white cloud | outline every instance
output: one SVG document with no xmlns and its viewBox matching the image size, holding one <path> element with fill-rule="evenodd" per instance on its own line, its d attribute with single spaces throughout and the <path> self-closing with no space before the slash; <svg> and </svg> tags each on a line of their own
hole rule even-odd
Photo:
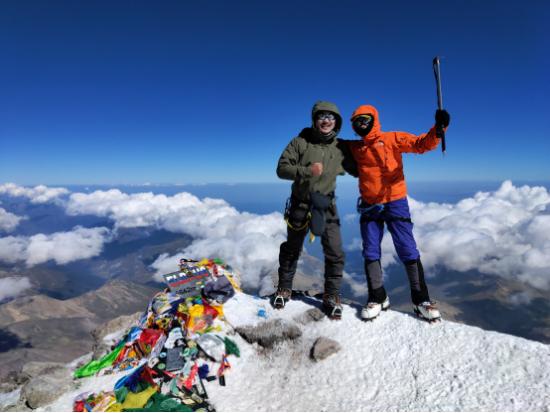
<svg viewBox="0 0 550 413">
<path fill-rule="evenodd" d="M 343 221 L 347 223 L 352 223 L 356 222 L 359 223 L 359 221 L 360 217 L 358 213 L 349 213 L 345 215 L 344 214 Z"/>
<path fill-rule="evenodd" d="M 10 236 L 6 237 L 0 238 L 0 261 L 8 263 L 15 263 L 19 261 L 24 261 L 26 257 L 26 250 L 29 242 L 28 237 L 17 237 Z"/>
<path fill-rule="evenodd" d="M 508 298 L 508 302 L 513 305 L 516 306 L 521 306 L 530 304 L 532 300 L 532 298 L 528 292 L 517 292 L 519 293 L 514 293 L 509 296 Z"/>
<path fill-rule="evenodd" d="M 475 270 L 526 282 L 538 288 L 550 289 L 550 236 L 549 193 L 544 187 L 516 187 L 506 180 L 496 192 L 480 192 L 455 204 L 423 203 L 410 198 L 411 211 L 415 225 L 414 231 L 428 276 L 434 274 L 436 265 L 459 271 Z M 150 193 L 128 194 L 115 189 L 108 191 L 97 191 L 90 194 L 73 193 L 66 204 L 67 213 L 73 215 L 90 214 L 112 218 L 116 227 L 153 227 L 192 236 L 194 240 L 185 250 L 173 257 L 161 255 L 153 265 L 158 275 L 175 269 L 179 257 L 184 256 L 193 258 L 220 257 L 240 271 L 245 287 L 258 288 L 265 274 L 276 269 L 279 246 L 285 239 L 285 226 L 281 214 L 258 215 L 239 212 L 223 200 L 206 198 L 202 200 L 188 193 L 181 193 L 171 196 Z M 43 262 L 47 257 L 62 262 L 72 258 L 63 258 L 50 249 L 40 250 L 53 243 L 52 239 L 35 236 L 35 249 L 30 247 L 30 238 L 8 237 L 0 240 L 0 256 L 7 260 L 22 256 L 27 263 Z M 382 244 L 383 266 L 398 261 L 390 237 L 386 235 Z M 354 239 L 347 249 L 359 249 L 362 243 Z M 357 220 L 357 214 L 350 214 L 345 220 Z M 98 252 L 87 245 L 93 256 Z M 47 187 L 41 192 L 49 193 Z M 12 187 L 11 193 L 18 192 Z"/>
<path fill-rule="evenodd" d="M 351 241 L 351 242 L 345 245 L 344 248 L 345 250 L 350 251 L 361 251 L 362 249 L 362 239 L 357 237 L 354 237 Z"/>
<path fill-rule="evenodd" d="M 350 274 L 344 271 L 343 280 L 348 284 L 351 289 L 352 294 L 356 297 L 362 298 L 366 296 L 368 291 L 368 287 L 365 278 L 365 274 L 358 274 L 354 273 Z"/>
<path fill-rule="evenodd" d="M 0 208 L 0 231 L 10 232 L 14 230 L 18 225 L 21 220 L 26 219 L 26 217 L 21 217 L 14 214 L 8 212 L 2 208 Z"/>
<path fill-rule="evenodd" d="M 8 277 L 0 279 L 0 301 L 1 301 L 7 298 L 13 298 L 19 296 L 24 291 L 28 289 L 32 286 L 28 278 L 26 277 Z"/>
<path fill-rule="evenodd" d="M 0 186 L 0 194 L 5 194 L 12 197 L 25 197 L 30 199 L 31 203 L 40 204 L 38 203 L 59 202 L 61 197 L 69 193 L 68 189 L 60 187 L 49 187 L 42 185 L 35 186 L 34 188 L 22 187 L 12 183 L 7 183 Z"/>
<path fill-rule="evenodd" d="M 12 236 L 0 238 L 0 260 L 9 263 L 14 263 L 20 261 L 24 261 L 28 267 L 53 260 L 58 264 L 65 264 L 77 260 L 90 258 L 100 254 L 104 243 L 110 240 L 110 230 L 104 227 L 90 228 L 75 227 L 71 232 L 61 232 L 50 234 L 37 234 L 29 237 L 21 236 L 14 237 Z"/>
<path fill-rule="evenodd" d="M 156 278 L 160 280 L 162 274 L 176 270 L 179 258 L 184 257 L 191 258 L 214 257 L 221 258 L 241 272 L 243 287 L 258 288 L 267 273 L 277 268 L 279 245 L 284 241 L 286 233 L 282 215 L 278 213 L 259 215 L 238 211 L 223 200 L 207 198 L 202 200 L 188 193 L 181 193 L 171 196 L 149 193 L 127 194 L 115 189 L 108 191 L 97 191 L 90 194 L 76 193 L 71 195 L 67 207 L 67 213 L 73 215 L 92 214 L 111 218 L 115 223 L 115 227 L 143 227 L 150 226 L 178 233 L 190 234 L 195 240 L 179 254 L 174 256 L 162 255 L 151 266 L 157 270 Z"/>
<path fill-rule="evenodd" d="M 270 277 L 264 277 L 270 272 L 277 268 L 279 247 L 284 240 L 284 222 L 281 214 L 275 213 L 262 216 L 244 213 L 237 216 L 224 218 L 219 222 L 220 228 L 216 229 L 216 223 L 212 223 L 213 226 L 205 228 L 204 235 L 194 241 L 179 254 L 172 256 L 165 254 L 161 255 L 151 266 L 158 271 L 155 278 L 160 281 L 162 274 L 176 270 L 179 259 L 184 257 L 191 258 L 215 257 L 222 259 L 240 272 L 244 288 L 267 288 L 268 284 L 263 286 L 262 281 L 271 283 Z"/>
<path fill-rule="evenodd" d="M 454 205 L 423 204 L 418 202 L 411 203 L 411 208 L 416 227 L 420 249 L 423 253 L 423 260 L 427 266 L 442 264 L 449 268 L 464 271 L 475 269 L 481 272 L 519 280 L 544 289 L 550 288 L 550 236 L 550 216 L 544 213 L 550 202 L 550 196 L 544 187 L 516 187 L 509 181 L 505 181 L 497 191 L 491 193 L 479 192 L 474 197 L 465 199 Z"/>
</svg>

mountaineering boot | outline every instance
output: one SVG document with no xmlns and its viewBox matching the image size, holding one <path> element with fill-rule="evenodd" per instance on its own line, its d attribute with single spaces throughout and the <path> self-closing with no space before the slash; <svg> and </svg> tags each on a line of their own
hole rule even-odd
<svg viewBox="0 0 550 413">
<path fill-rule="evenodd" d="M 419 317 L 429 322 L 441 321 L 441 315 L 437 307 L 435 302 L 426 301 L 417 305 L 413 305 L 413 309 L 415 313 Z"/>
<path fill-rule="evenodd" d="M 389 309 L 390 305 L 389 297 L 386 296 L 385 300 L 381 303 L 373 302 L 368 302 L 363 308 L 361 312 L 361 318 L 366 321 L 370 321 L 374 319 L 379 315 L 381 311 L 385 311 Z"/>
<path fill-rule="evenodd" d="M 292 290 L 287 288 L 278 288 L 275 294 L 272 305 L 276 309 L 283 309 L 288 301 L 290 300 L 292 294 Z"/>
<path fill-rule="evenodd" d="M 322 304 L 323 310 L 327 317 L 334 320 L 340 320 L 342 316 L 342 308 L 339 295 L 331 294 L 326 294 L 326 292 L 323 296 L 323 300 Z"/>
</svg>

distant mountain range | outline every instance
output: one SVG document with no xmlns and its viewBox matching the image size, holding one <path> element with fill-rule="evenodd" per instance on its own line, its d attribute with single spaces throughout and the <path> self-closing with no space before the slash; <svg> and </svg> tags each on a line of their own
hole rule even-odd
<svg viewBox="0 0 550 413">
<path fill-rule="evenodd" d="M 61 300 L 42 295 L 35 295 L 18 298 L 0 306 L 0 377 L 4 377 L 11 371 L 17 371 L 28 361 L 45 361 L 68 362 L 92 350 L 93 341 L 90 334 L 96 327 L 120 315 L 127 315 L 143 310 L 144 305 L 158 289 L 126 281 L 114 280 L 106 283 L 98 289 L 70 299 Z"/>
</svg>

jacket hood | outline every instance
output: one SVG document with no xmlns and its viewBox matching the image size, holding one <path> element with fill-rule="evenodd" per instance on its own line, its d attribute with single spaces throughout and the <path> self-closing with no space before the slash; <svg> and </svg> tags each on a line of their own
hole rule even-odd
<svg viewBox="0 0 550 413">
<path fill-rule="evenodd" d="M 326 111 L 330 112 L 334 114 L 336 118 L 336 122 L 334 130 L 334 135 L 336 135 L 340 132 L 342 125 L 342 117 L 338 108 L 335 104 L 327 101 L 319 101 L 314 104 L 312 111 L 312 128 L 316 127 L 315 126 L 315 117 L 318 112 Z"/>
<path fill-rule="evenodd" d="M 377 109 L 373 106 L 369 105 L 361 105 L 352 113 L 351 122 L 356 117 L 360 115 L 365 115 L 367 114 L 373 116 L 373 126 L 369 133 L 362 139 L 367 140 L 379 135 L 381 131 L 381 125 L 380 123 Z"/>
</svg>

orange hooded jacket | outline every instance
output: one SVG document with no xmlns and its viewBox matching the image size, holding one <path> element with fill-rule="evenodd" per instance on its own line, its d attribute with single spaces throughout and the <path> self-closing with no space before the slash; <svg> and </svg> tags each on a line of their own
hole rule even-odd
<svg viewBox="0 0 550 413">
<path fill-rule="evenodd" d="M 357 165 L 359 176 L 359 189 L 363 200 L 370 204 L 381 204 L 404 198 L 407 194 L 405 179 L 403 171 L 402 153 L 423 153 L 436 148 L 439 142 L 434 126 L 427 134 L 417 136 L 406 132 L 382 132 L 377 109 L 371 105 L 361 105 L 353 112 L 352 119 L 359 115 L 368 114 L 373 116 L 373 126 L 370 132 L 361 140 L 347 141 Z"/>
</svg>

